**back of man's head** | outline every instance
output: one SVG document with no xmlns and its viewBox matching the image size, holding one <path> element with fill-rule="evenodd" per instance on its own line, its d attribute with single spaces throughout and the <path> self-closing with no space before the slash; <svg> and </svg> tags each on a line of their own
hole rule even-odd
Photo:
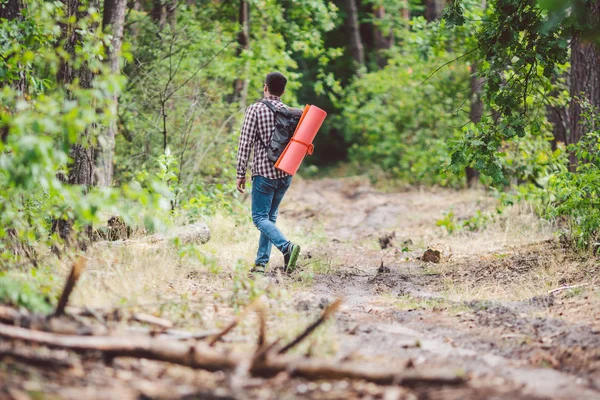
<svg viewBox="0 0 600 400">
<path fill-rule="evenodd" d="M 284 75 L 279 72 L 270 72 L 266 77 L 265 82 L 270 94 L 276 96 L 281 96 L 285 90 L 286 84 L 287 84 L 287 80 Z"/>
</svg>

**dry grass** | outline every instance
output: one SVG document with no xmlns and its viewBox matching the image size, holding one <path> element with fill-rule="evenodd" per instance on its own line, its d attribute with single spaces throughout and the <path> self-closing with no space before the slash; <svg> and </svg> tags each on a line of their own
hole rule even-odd
<svg viewBox="0 0 600 400">
<path fill-rule="evenodd" d="M 247 277 L 254 258 L 259 234 L 248 217 L 240 218 L 218 214 L 209 221 L 212 240 L 203 246 L 178 247 L 174 246 L 103 248 L 88 252 L 87 268 L 74 292 L 71 304 L 92 307 L 141 310 L 171 319 L 181 328 L 208 329 L 224 326 L 238 310 L 255 298 L 262 296 L 268 308 L 270 335 L 289 338 L 301 329 L 317 312 L 307 313 L 296 310 L 295 301 L 299 292 L 310 293 L 313 277 L 348 270 L 373 273 L 382 259 L 396 264 L 400 270 L 409 265 L 429 246 L 442 250 L 443 263 L 427 267 L 423 272 L 443 276 L 436 282 L 432 280 L 429 289 L 439 293 L 448 304 L 474 300 L 518 301 L 542 294 L 565 283 L 580 283 L 586 280 L 595 285 L 597 279 L 587 273 L 590 268 L 558 248 L 548 249 L 548 244 L 537 244 L 552 238 L 553 226 L 537 217 L 530 205 L 520 204 L 507 208 L 501 216 L 496 213 L 497 201 L 479 190 L 458 191 L 442 190 L 411 190 L 399 193 L 380 193 L 360 179 L 350 178 L 344 180 L 296 181 L 279 216 L 278 226 L 293 240 L 299 241 L 310 258 L 301 260 L 302 270 L 293 277 L 268 277 L 254 280 Z M 37 273 L 39 282 L 54 277 L 49 292 L 57 294 L 70 268 L 70 262 L 55 260 Z M 458 230 L 450 234 L 435 223 L 451 210 L 457 224 L 479 213 L 485 222 L 478 231 Z M 315 336 L 320 351 L 327 353 L 335 349 L 335 337 L 330 326 Z M 396 252 L 379 251 L 377 239 L 381 233 L 396 231 Z M 256 322 L 253 317 L 238 327 L 233 335 L 255 336 Z M 273 249 L 271 268 L 283 265 L 282 255 Z M 411 238 L 411 253 L 399 252 L 399 243 Z M 412 299 L 404 299 L 407 307 L 412 307 Z"/>
<path fill-rule="evenodd" d="M 211 241 L 204 245 L 179 247 L 172 244 L 152 246 L 126 246 L 111 248 L 95 248 L 84 254 L 87 259 L 86 268 L 71 297 L 70 305 L 106 309 L 118 308 L 125 313 L 141 311 L 172 320 L 178 327 L 193 330 L 210 330 L 224 327 L 238 311 L 256 297 L 262 297 L 267 310 L 268 340 L 280 337 L 284 343 L 298 333 L 318 315 L 318 309 L 307 312 L 296 310 L 292 293 L 298 286 L 298 277 L 251 278 L 249 272 L 255 255 L 258 233 L 249 219 L 243 220 L 229 216 L 217 215 L 209 221 L 212 237 Z M 63 283 L 70 270 L 71 263 L 67 260 L 52 259 L 48 265 L 36 271 L 38 281 L 51 282 L 47 291 L 55 296 L 61 291 Z M 325 324 L 305 343 L 295 351 L 305 352 L 310 349 L 325 354 L 331 354 L 336 348 L 336 339 L 330 325 Z M 254 315 L 240 324 L 230 335 L 241 346 L 253 346 L 259 324 Z M 283 219 L 280 223 L 282 229 L 298 237 L 300 232 Z M 277 250 L 273 249 L 273 266 L 283 265 L 283 259 Z M 20 279 L 31 280 L 31 276 L 23 272 L 16 273 Z M 311 243 L 311 237 L 300 237 L 302 242 Z"/>
</svg>

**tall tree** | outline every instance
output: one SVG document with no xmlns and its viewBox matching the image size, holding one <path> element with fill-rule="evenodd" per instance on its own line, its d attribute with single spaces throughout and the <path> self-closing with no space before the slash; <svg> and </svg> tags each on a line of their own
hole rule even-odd
<svg viewBox="0 0 600 400">
<path fill-rule="evenodd" d="M 345 9 L 347 17 L 347 21 L 346 25 L 349 29 L 350 43 L 350 49 L 354 59 L 359 66 L 364 66 L 365 62 L 364 47 L 360 33 L 360 28 L 358 18 L 358 10 L 356 0 L 345 0 Z"/>
<path fill-rule="evenodd" d="M 121 51 L 126 8 L 127 0 L 105 0 L 104 4 L 103 23 L 103 32 L 112 34 L 110 49 L 107 50 L 111 73 L 116 74 L 120 74 L 120 68 L 119 64 Z M 97 157 L 97 165 L 98 167 L 96 172 L 99 186 L 105 187 L 112 185 L 113 175 L 113 163 L 115 143 L 115 138 L 117 131 L 118 96 L 114 95 L 110 106 L 111 110 L 111 117 L 108 125 L 99 136 L 98 141 L 99 147 Z"/>
<path fill-rule="evenodd" d="M 150 15 L 152 19 L 159 27 L 162 31 L 167 18 L 167 11 L 165 5 L 163 4 L 163 0 L 153 0 L 152 4 L 152 8 L 150 12 Z"/>
<path fill-rule="evenodd" d="M 600 110 L 600 45 L 596 36 L 589 34 L 600 26 L 600 0 L 583 0 L 579 29 L 574 34 L 571 41 L 571 68 L 570 91 L 571 96 L 570 113 L 570 128 L 568 142 L 575 143 L 579 141 L 585 132 L 582 122 L 582 112 L 579 100 L 583 98 L 596 108 Z M 575 170 L 577 163 L 575 154 L 570 154 L 571 169 Z"/>
<path fill-rule="evenodd" d="M 77 80 L 81 88 L 86 89 L 92 88 L 92 83 L 94 76 L 86 62 L 77 67 L 72 61 L 75 56 L 75 49 L 82 43 L 82 36 L 77 23 L 86 14 L 87 7 L 81 7 L 85 5 L 98 7 L 97 0 L 65 0 L 65 23 L 61 24 L 62 33 L 65 51 L 71 55 L 71 59 L 62 61 L 58 72 L 57 81 L 65 85 L 70 84 Z M 95 157 L 91 130 L 87 128 L 79 134 L 78 142 L 71 146 L 69 154 L 72 161 L 69 169 L 68 176 L 61 176 L 62 181 L 74 185 L 81 185 L 87 188 L 91 187 L 95 181 Z M 51 230 L 58 233 L 64 240 L 71 240 L 72 220 L 55 220 Z M 87 235 L 91 237 L 91 227 L 88 227 Z"/>
<path fill-rule="evenodd" d="M 552 125 L 553 138 L 551 144 L 552 150 L 556 150 L 559 142 L 567 144 L 569 119 L 568 111 L 568 107 L 564 105 L 546 104 L 546 116 L 548 120 Z M 554 98 L 558 95 L 558 91 L 555 87 L 549 94 L 549 98 Z M 552 81 L 553 85 L 557 85 L 557 77 L 553 75 Z"/>
<path fill-rule="evenodd" d="M 71 147 L 70 153 L 73 163 L 69 171 L 67 182 L 71 184 L 83 185 L 88 187 L 94 185 L 94 150 L 92 145 L 91 134 L 88 128 L 80 134 L 79 142 Z M 82 37 L 77 25 L 80 18 L 84 16 L 86 11 L 80 10 L 82 4 L 82 0 L 65 0 L 65 11 L 66 23 L 61 24 L 65 50 L 74 58 L 75 56 L 75 48 L 81 44 Z M 92 83 L 94 75 L 85 62 L 79 68 L 70 60 L 63 60 L 59 69 L 57 80 L 63 84 L 69 84 L 73 82 L 77 79 L 81 88 L 87 89 L 92 88 Z M 84 1 L 88 5 L 98 7 L 97 0 Z"/>
<path fill-rule="evenodd" d="M 446 0 L 425 0 L 425 17 L 428 22 L 432 22 L 440 17 L 446 4 Z"/>
<path fill-rule="evenodd" d="M 0 7 L 0 18 L 11 20 L 19 18 L 22 10 L 23 4 L 21 0 L 9 0 L 4 2 Z"/>
<path fill-rule="evenodd" d="M 21 18 L 21 13 L 23 6 L 22 0 L 9 0 L 0 7 L 0 19 L 17 20 Z M 26 89 L 26 78 L 25 71 L 22 69 L 19 74 L 19 78 L 12 81 L 8 80 L 4 80 L 0 81 L 0 88 L 7 84 L 11 85 L 13 89 L 20 93 L 24 93 Z M 9 129 L 7 125 L 5 125 L 0 128 L 0 139 L 3 143 L 7 140 Z"/>
<path fill-rule="evenodd" d="M 21 13 L 24 5 L 22 0 L 9 0 L 0 5 L 0 19 L 15 20 L 19 20 L 23 17 Z M 24 68 L 19 74 L 19 78 L 9 83 L 14 89 L 21 93 L 24 93 L 26 89 L 26 78 Z M 2 133 L 2 137 L 4 137 L 4 133 Z M 3 85 L 0 83 L 0 87 Z"/>
<path fill-rule="evenodd" d="M 473 62 L 471 68 L 470 93 L 471 97 L 470 108 L 470 121 L 475 124 L 480 123 L 483 113 L 484 105 L 481 97 L 483 86 L 486 80 L 478 76 L 477 62 Z M 475 186 L 479 178 L 479 172 L 472 167 L 468 166 L 465 170 L 466 180 L 469 187 Z"/>
<path fill-rule="evenodd" d="M 239 0 L 238 20 L 239 28 L 237 39 L 236 57 L 240 57 L 243 52 L 249 50 L 250 46 L 249 36 L 250 34 L 250 15 L 249 2 L 246 0 Z M 244 109 L 247 101 L 248 87 L 247 71 L 244 70 L 244 77 L 237 77 L 234 82 L 233 97 L 233 101 L 239 101 L 241 109 Z"/>
<path fill-rule="evenodd" d="M 379 67 L 382 68 L 387 64 L 387 59 L 383 53 L 394 45 L 394 39 L 393 32 L 391 28 L 386 32 L 382 26 L 386 15 L 386 11 L 384 5 L 375 5 L 373 8 L 373 12 L 375 23 L 374 29 L 375 47 L 377 54 L 377 62 Z"/>
</svg>

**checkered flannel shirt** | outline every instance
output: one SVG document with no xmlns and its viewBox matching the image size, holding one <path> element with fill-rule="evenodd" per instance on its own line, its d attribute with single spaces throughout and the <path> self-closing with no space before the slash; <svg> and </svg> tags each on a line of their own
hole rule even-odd
<svg viewBox="0 0 600 400">
<path fill-rule="evenodd" d="M 259 175 L 271 179 L 276 179 L 288 176 L 288 174 L 275 168 L 273 163 L 267 158 L 267 147 L 271 141 L 272 133 L 275 123 L 275 115 L 263 102 L 257 102 L 247 108 L 241 131 L 237 159 L 237 178 L 241 179 L 246 177 L 247 165 L 252 148 L 254 148 L 254 156 L 252 164 L 252 177 Z M 272 103 L 276 108 L 284 106 L 279 97 L 269 95 L 266 99 Z"/>
</svg>

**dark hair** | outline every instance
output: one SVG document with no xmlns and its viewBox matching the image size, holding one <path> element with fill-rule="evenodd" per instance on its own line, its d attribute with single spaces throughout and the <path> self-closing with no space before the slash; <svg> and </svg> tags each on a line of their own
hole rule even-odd
<svg viewBox="0 0 600 400">
<path fill-rule="evenodd" d="M 272 72 L 266 75 L 265 82 L 270 93 L 271 94 L 277 96 L 281 96 L 283 93 L 287 84 L 287 80 L 284 75 L 279 72 Z"/>
</svg>

